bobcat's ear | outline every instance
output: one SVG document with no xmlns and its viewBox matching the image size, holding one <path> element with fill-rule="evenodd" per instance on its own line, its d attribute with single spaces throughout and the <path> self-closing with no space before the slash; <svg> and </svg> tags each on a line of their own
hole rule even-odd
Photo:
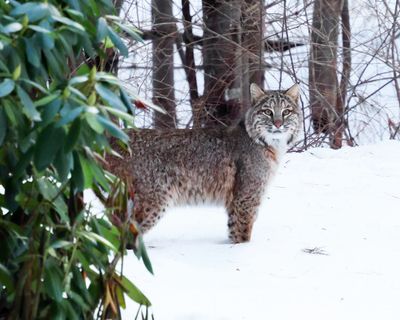
<svg viewBox="0 0 400 320">
<path fill-rule="evenodd" d="M 253 83 L 250 85 L 250 89 L 251 97 L 252 102 L 256 102 L 257 101 L 263 96 L 265 96 L 265 93 L 257 84 Z"/>
<path fill-rule="evenodd" d="M 298 101 L 299 97 L 299 88 L 298 84 L 294 84 L 293 86 L 286 90 L 285 94 L 290 97 L 296 102 Z"/>
</svg>

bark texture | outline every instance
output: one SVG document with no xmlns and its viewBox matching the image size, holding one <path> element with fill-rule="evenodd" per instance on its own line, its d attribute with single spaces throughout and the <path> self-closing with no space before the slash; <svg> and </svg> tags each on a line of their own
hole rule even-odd
<svg viewBox="0 0 400 320">
<path fill-rule="evenodd" d="M 262 59 L 263 45 L 262 37 L 263 31 L 263 1 L 255 0 L 238 1 L 240 0 L 219 1 L 203 0 L 204 37 L 202 42 L 204 71 L 204 86 L 203 105 L 200 111 L 202 115 L 202 126 L 231 125 L 250 105 L 249 86 L 251 81 L 262 85 L 264 68 Z"/>
<path fill-rule="evenodd" d="M 340 148 L 342 143 L 343 125 L 343 113 L 344 93 L 347 87 L 348 75 L 342 79 L 342 84 L 340 87 L 337 76 L 338 70 L 337 63 L 338 41 L 338 36 L 344 0 L 316 0 L 314 6 L 311 40 L 311 54 L 309 63 L 310 99 L 313 126 L 316 133 L 323 133 L 329 135 L 331 148 Z M 351 36 L 348 32 L 346 36 Z"/>
<path fill-rule="evenodd" d="M 154 127 L 159 129 L 166 128 L 172 128 L 176 127 L 176 109 L 174 89 L 173 53 L 176 31 L 176 27 L 172 12 L 172 0 L 152 0 L 152 10 L 153 32 L 158 36 L 153 39 L 153 103 L 164 108 L 167 114 L 156 112 L 154 114 Z"/>
</svg>

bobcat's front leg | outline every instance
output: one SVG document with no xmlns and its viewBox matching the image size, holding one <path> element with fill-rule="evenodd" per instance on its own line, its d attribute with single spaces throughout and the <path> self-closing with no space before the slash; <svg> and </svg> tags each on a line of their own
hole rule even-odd
<svg viewBox="0 0 400 320">
<path fill-rule="evenodd" d="M 240 243 L 250 241 L 253 225 L 256 219 L 258 208 L 259 208 L 264 188 L 264 182 L 260 180 L 257 174 L 255 174 L 251 171 L 245 170 L 247 171 L 239 171 L 236 176 L 232 197 L 226 204 L 228 216 L 229 239 L 234 243 Z"/>
<path fill-rule="evenodd" d="M 250 210 L 231 209 L 228 213 L 228 218 L 229 238 L 232 243 L 240 243 L 250 241 L 252 230 L 253 225 L 256 217 L 256 213 L 254 209 Z"/>
</svg>

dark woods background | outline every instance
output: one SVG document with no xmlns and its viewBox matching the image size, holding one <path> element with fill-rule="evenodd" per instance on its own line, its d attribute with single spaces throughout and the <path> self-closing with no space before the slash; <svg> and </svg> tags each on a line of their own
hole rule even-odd
<svg viewBox="0 0 400 320">
<path fill-rule="evenodd" d="M 263 87 L 266 82 L 271 89 L 285 88 L 297 81 L 302 89 L 302 106 L 305 118 L 303 140 L 297 147 L 303 149 L 309 146 L 328 145 L 333 148 L 380 140 L 384 138 L 398 138 L 399 125 L 398 54 L 397 50 L 398 24 L 397 12 L 399 5 L 397 1 L 384 1 L 380 2 L 365 0 L 352 1 L 350 9 L 348 0 L 262 1 L 258 0 L 232 1 L 185 0 L 179 1 L 133 1 L 125 0 L 121 14 L 143 32 L 144 43 L 129 47 L 136 52 L 136 57 L 124 60 L 120 66 L 119 76 L 125 79 L 141 93 L 166 110 L 167 114 L 144 115 L 139 125 L 161 128 L 172 127 L 203 127 L 231 124 L 250 104 L 249 85 L 252 81 Z"/>
</svg>

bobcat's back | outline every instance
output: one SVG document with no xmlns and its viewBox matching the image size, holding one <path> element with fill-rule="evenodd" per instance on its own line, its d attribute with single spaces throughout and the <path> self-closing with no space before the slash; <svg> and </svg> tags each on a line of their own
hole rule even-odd
<svg viewBox="0 0 400 320">
<path fill-rule="evenodd" d="M 165 195 L 168 204 L 177 204 L 207 202 L 216 202 L 225 204 L 231 200 L 233 192 L 236 173 L 247 161 L 255 170 L 257 165 L 263 165 L 257 170 L 261 175 L 265 175 L 268 169 L 263 148 L 255 144 L 248 136 L 243 125 L 232 128 L 183 130 L 177 129 L 160 131 L 156 130 L 143 130 L 137 131 L 131 130 L 129 134 L 131 139 L 131 156 L 125 153 L 123 160 L 115 158 L 109 160 L 110 170 L 121 176 L 130 175 L 135 190 L 142 194 L 160 193 Z M 120 148 L 118 152 L 125 152 Z"/>
</svg>

